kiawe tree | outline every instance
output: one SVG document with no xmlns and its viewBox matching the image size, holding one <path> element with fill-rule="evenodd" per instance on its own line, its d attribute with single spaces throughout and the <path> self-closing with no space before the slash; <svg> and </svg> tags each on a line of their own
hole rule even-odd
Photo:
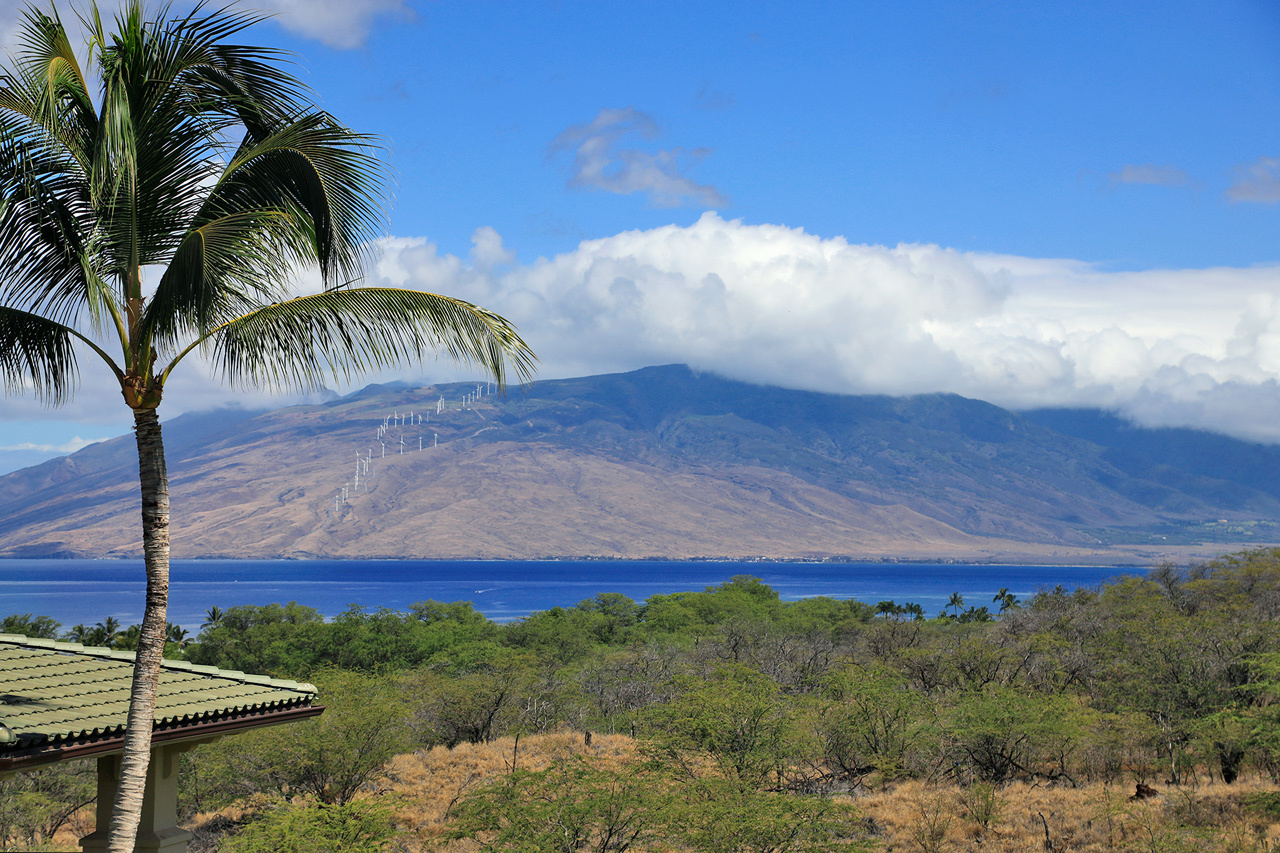
<svg viewBox="0 0 1280 853">
<path fill-rule="evenodd" d="M 511 374 L 529 377 L 535 357 L 503 318 L 458 299 L 418 291 L 353 286 L 382 228 L 385 175 L 375 139 L 355 133 L 314 105 L 306 88 L 280 66 L 288 57 L 273 49 L 228 43 L 259 17 L 198 6 L 187 16 L 172 16 L 169 5 L 148 11 L 137 1 L 125 3 L 110 32 L 93 4 L 81 19 L 89 36 L 83 65 L 56 11 L 25 10 L 17 49 L 0 75 L 0 370 L 7 392 L 31 391 L 49 405 L 66 402 L 78 375 L 77 355 L 99 359 L 135 416 L 147 588 L 109 850 L 132 850 L 143 796 L 168 601 L 169 496 L 158 408 L 175 367 L 200 351 L 231 386 L 302 390 L 436 352 L 481 367 L 502 385 Z M 316 266 L 325 284 L 321 293 L 294 297 L 290 287 L 300 272 Z"/>
</svg>

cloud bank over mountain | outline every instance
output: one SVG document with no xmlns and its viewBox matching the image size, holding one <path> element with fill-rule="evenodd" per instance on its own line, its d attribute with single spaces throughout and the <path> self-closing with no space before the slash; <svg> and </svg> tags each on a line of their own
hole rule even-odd
<svg viewBox="0 0 1280 853">
<path fill-rule="evenodd" d="M 559 376 L 630 369 L 648 364 L 682 362 L 736 379 L 839 393 L 952 392 L 1012 407 L 1093 406 L 1114 409 L 1146 425 L 1194 425 L 1256 440 L 1280 443 L 1280 268 L 1107 272 L 1081 262 L 958 252 L 931 245 L 869 246 L 778 225 L 754 225 L 708 213 L 689 226 L 674 225 L 583 242 L 576 250 L 527 265 L 510 266 L 511 255 L 492 228 L 478 229 L 470 258 L 443 255 L 426 239 L 390 238 L 373 276 L 377 283 L 451 293 L 496 310 L 516 323 L 542 357 L 544 375 Z"/>
<path fill-rule="evenodd" d="M 749 224 L 707 212 L 693 223 L 626 232 L 581 243 L 575 250 L 522 265 L 494 228 L 478 228 L 468 257 L 443 254 L 426 238 L 388 237 L 366 283 L 449 293 L 498 312 L 515 323 L 542 359 L 538 375 L 551 378 L 629 370 L 655 364 L 678 363 L 743 381 L 836 393 L 955 393 L 1009 407 L 1081 406 L 1111 409 L 1144 426 L 1195 426 L 1266 443 L 1280 443 L 1280 267 L 1108 272 L 1079 261 L 958 252 L 934 245 L 867 246 L 774 224 Z M 170 382 L 165 404 L 169 415 L 230 404 L 256 408 L 282 404 L 267 391 L 227 390 L 208 365 L 189 357 Z M 81 389 L 59 417 L 88 421 L 123 412 L 116 389 L 96 381 L 97 358 L 83 355 Z M 358 380 L 358 384 L 396 378 L 450 381 L 478 376 L 440 361 Z M 31 397 L 0 398 L 0 415 L 16 421 L 50 417 Z M 301 293 L 320 290 L 315 275 L 298 286 Z"/>
</svg>

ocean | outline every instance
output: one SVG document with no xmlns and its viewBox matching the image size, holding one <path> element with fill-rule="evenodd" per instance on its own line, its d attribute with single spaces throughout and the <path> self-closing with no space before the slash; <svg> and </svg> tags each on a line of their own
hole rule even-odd
<svg viewBox="0 0 1280 853">
<path fill-rule="evenodd" d="M 743 574 L 757 576 L 787 600 L 821 596 L 875 603 L 888 599 L 921 604 L 930 617 L 940 612 L 953 592 L 960 592 L 967 606 L 992 606 L 992 599 L 1002 587 L 1024 600 L 1042 589 L 1092 587 L 1123 574 L 1140 574 L 1145 570 L 1129 567 L 901 563 L 726 562 L 714 561 L 536 561 L 173 560 L 169 620 L 195 633 L 209 607 L 296 601 L 331 617 L 354 605 L 402 610 L 418 600 L 468 601 L 492 620 L 507 621 L 556 606 L 569 606 L 603 592 L 622 593 L 640 602 L 655 594 L 702 590 Z M 145 582 L 142 560 L 31 560 L 0 560 L 0 617 L 18 612 L 51 616 L 66 628 L 79 623 L 92 625 L 111 615 L 127 626 L 141 620 Z"/>
</svg>

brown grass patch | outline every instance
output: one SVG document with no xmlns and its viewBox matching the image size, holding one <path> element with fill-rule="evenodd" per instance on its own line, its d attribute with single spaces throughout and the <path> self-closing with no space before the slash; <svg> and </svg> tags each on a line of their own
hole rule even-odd
<svg viewBox="0 0 1280 853">
<path fill-rule="evenodd" d="M 1183 787 L 1157 785 L 1159 797 L 1133 801 L 1134 787 L 1093 784 L 1072 787 L 1020 782 L 989 789 L 930 784 L 912 779 L 852 798 L 866 820 L 875 850 L 885 853 L 1023 853 L 1048 850 L 1078 853 L 1273 853 L 1280 850 L 1280 821 L 1243 807 L 1243 800 L 1252 794 L 1277 791 L 1277 786 L 1256 778 L 1243 778 L 1232 785 L 1215 782 Z M 445 841 L 451 809 L 465 795 L 504 776 L 514 767 L 537 771 L 574 756 L 584 756 L 601 765 L 623 767 L 639 759 L 635 741 L 624 735 L 594 735 L 592 746 L 585 746 L 582 733 L 568 731 L 516 739 L 507 737 L 485 744 L 462 744 L 451 750 L 439 747 L 393 758 L 379 787 L 363 796 L 393 797 L 396 817 L 403 832 L 392 849 L 409 853 L 472 853 L 480 848 L 472 841 Z M 221 811 L 221 818 L 238 819 L 253 811 L 257 802 Z"/>
<path fill-rule="evenodd" d="M 418 843 L 418 850 L 434 844 L 446 830 L 450 810 L 459 799 L 483 785 L 496 781 L 516 767 L 525 770 L 539 771 L 568 758 L 579 755 L 589 757 L 602 766 L 621 766 L 635 759 L 635 742 L 625 735 L 594 734 L 591 746 L 585 746 L 583 734 L 578 732 L 561 732 L 515 739 L 507 736 L 484 744 L 461 744 L 452 749 L 437 747 L 395 757 L 389 764 L 384 784 L 385 792 L 395 795 L 399 803 L 396 809 L 397 820 Z M 470 842 L 457 842 L 433 849 L 462 851 L 474 849 Z"/>
<path fill-rule="evenodd" d="M 1111 853 L 1116 850 L 1149 853 L 1238 853 L 1280 850 L 1280 825 L 1242 809 L 1241 800 L 1250 793 L 1275 790 L 1275 786 L 1252 778 L 1228 786 L 1220 782 L 1184 788 L 1160 787 L 1158 798 L 1132 801 L 1133 789 L 1097 784 L 1075 787 L 1014 783 L 995 791 L 1001 802 L 1000 815 L 983 828 L 961 803 L 966 789 L 910 781 L 857 800 L 865 816 L 875 822 L 884 851 L 923 851 L 927 853 L 980 850 L 990 853 L 1024 853 L 1031 850 L 1074 851 L 1078 853 Z M 930 844 L 925 828 L 945 824 L 945 830 Z"/>
</svg>

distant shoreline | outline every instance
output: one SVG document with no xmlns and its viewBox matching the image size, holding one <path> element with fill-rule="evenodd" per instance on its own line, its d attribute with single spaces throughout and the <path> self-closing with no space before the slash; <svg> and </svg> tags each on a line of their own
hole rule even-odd
<svg viewBox="0 0 1280 853">
<path fill-rule="evenodd" d="M 1239 542 L 1157 547 L 1136 552 L 1127 548 L 1111 552 L 1096 551 L 1053 557 L 1034 552 L 966 555 L 931 556 L 910 554 L 869 556 L 838 555 L 834 556 L 673 556 L 564 555 L 531 557 L 425 557 L 394 555 L 362 556 L 302 554 L 261 556 L 224 555 L 173 556 L 170 560 L 200 562 L 220 560 L 241 562 L 260 561 L 303 562 L 473 562 L 477 564 L 499 564 L 503 562 L 670 562 L 705 562 L 711 564 L 802 564 L 865 565 L 1005 565 L 1059 567 L 1082 566 L 1122 566 L 1140 569 L 1170 562 L 1181 565 L 1209 560 L 1236 552 L 1264 548 L 1280 548 L 1280 543 Z M 76 560 L 128 561 L 142 559 L 142 555 L 113 555 L 97 556 L 60 552 L 47 555 L 0 555 L 0 563 L 23 560 L 45 560 L 53 562 Z"/>
<path fill-rule="evenodd" d="M 956 592 L 979 604 L 988 604 L 999 589 L 1009 589 L 1023 601 L 1044 589 L 1093 587 L 1122 575 L 1143 576 L 1149 567 L 1117 565 L 1081 566 L 981 563 L 763 561 L 587 560 L 500 561 L 492 560 L 178 560 L 171 563 L 169 621 L 186 626 L 200 626 L 207 608 L 295 602 L 333 618 L 353 606 L 407 610 L 415 601 L 467 601 L 491 619 L 502 622 L 554 607 L 569 607 L 602 593 L 620 593 L 638 602 L 660 595 L 714 588 L 740 575 L 755 576 L 786 600 L 815 597 L 860 600 L 873 605 L 884 600 L 920 603 L 930 613 L 941 610 Z M 0 560 L 0 603 L 13 612 L 46 615 L 67 625 L 100 620 L 109 615 L 126 625 L 139 620 L 146 584 L 140 560 Z"/>
</svg>

